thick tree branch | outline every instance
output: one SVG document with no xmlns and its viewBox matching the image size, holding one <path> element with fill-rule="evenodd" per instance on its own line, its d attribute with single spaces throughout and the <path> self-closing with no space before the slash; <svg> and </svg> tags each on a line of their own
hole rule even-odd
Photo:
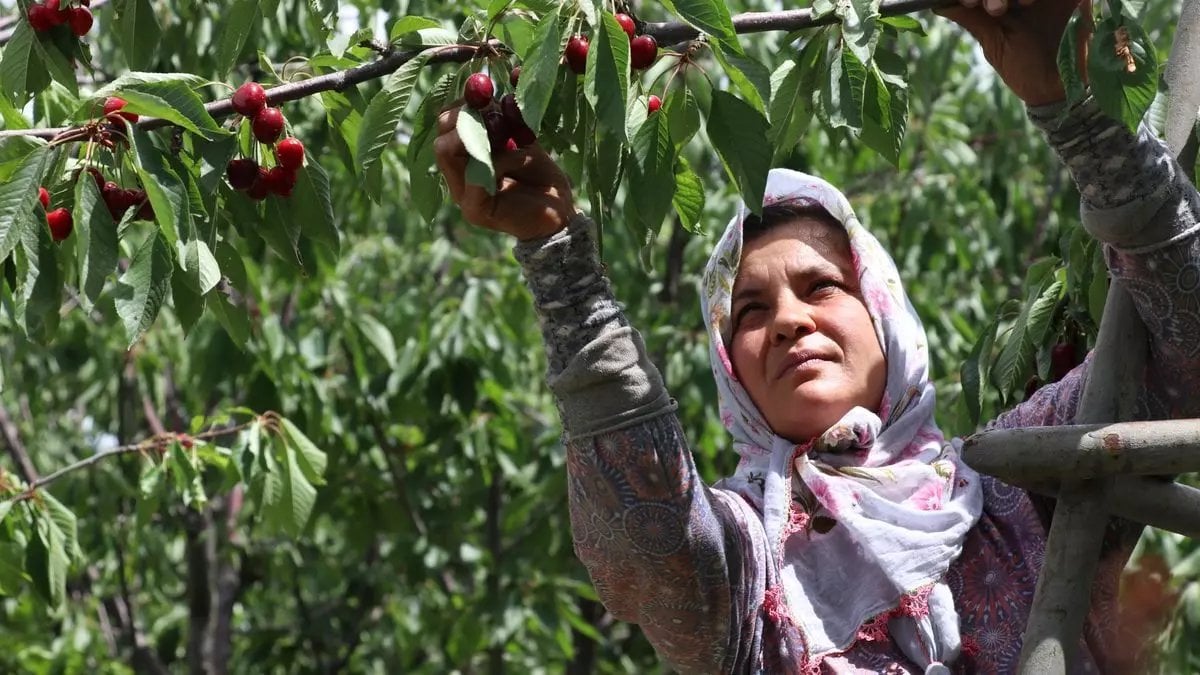
<svg viewBox="0 0 1200 675">
<path fill-rule="evenodd" d="M 465 62 L 490 49 L 502 49 L 503 45 L 495 40 L 486 45 L 455 45 L 390 53 L 376 61 L 340 71 L 270 88 L 266 93 L 269 106 L 307 97 L 325 91 L 342 91 L 357 84 L 389 75 L 424 51 L 433 52 L 428 61 L 429 65 L 454 62 Z M 837 23 L 837 17 L 831 15 L 814 18 L 811 8 L 777 12 L 757 12 L 740 14 L 734 17 L 734 26 L 737 34 L 774 31 L 789 31 Z M 675 22 L 645 24 L 644 32 L 655 37 L 662 45 L 694 39 L 700 33 L 690 25 Z M 882 3 L 879 10 L 884 17 L 956 5 L 958 0 L 890 0 Z M 0 138 L 12 136 L 32 136 L 50 139 L 74 127 L 0 131 Z M 216 120 L 233 114 L 231 99 L 222 99 L 205 104 L 205 108 Z M 144 118 L 133 126 L 138 130 L 146 131 L 171 126 L 172 122 L 159 118 Z"/>
</svg>

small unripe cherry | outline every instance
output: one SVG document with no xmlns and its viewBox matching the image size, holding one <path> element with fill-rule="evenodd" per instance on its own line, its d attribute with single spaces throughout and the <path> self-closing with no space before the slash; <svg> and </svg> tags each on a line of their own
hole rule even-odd
<svg viewBox="0 0 1200 675">
<path fill-rule="evenodd" d="M 49 209 L 50 201 L 50 196 L 48 191 L 43 187 L 39 187 L 38 192 L 40 201 L 44 209 Z"/>
<path fill-rule="evenodd" d="M 87 9 L 83 7 L 78 7 L 69 9 L 69 24 L 74 35 L 81 37 L 89 33 L 93 25 L 94 21 L 92 13 Z"/>
<path fill-rule="evenodd" d="M 518 66 L 512 69 L 509 80 L 512 87 L 515 88 L 518 86 L 519 79 L 522 68 Z"/>
<path fill-rule="evenodd" d="M 231 100 L 235 112 L 249 118 L 253 118 L 260 111 L 266 107 L 266 94 L 264 88 L 256 82 L 243 83 L 234 93 Z"/>
<path fill-rule="evenodd" d="M 65 208 L 59 208 L 51 211 L 47 215 L 47 221 L 52 237 L 55 242 L 60 242 L 70 236 L 73 228 L 72 214 Z"/>
<path fill-rule="evenodd" d="M 261 109 L 254 117 L 252 123 L 253 134 L 257 140 L 263 143 L 274 143 L 284 131 L 284 116 L 279 108 L 269 107 Z"/>
<path fill-rule="evenodd" d="M 116 112 L 121 110 L 126 106 L 127 102 L 122 98 L 113 96 L 105 99 L 103 107 L 103 111 L 106 116 L 116 113 L 120 117 L 124 119 L 131 124 L 136 123 L 140 117 L 136 113 L 124 112 Z"/>
<path fill-rule="evenodd" d="M 619 13 L 614 16 L 617 22 L 628 36 L 631 40 L 635 37 L 636 27 L 634 20 L 627 14 Z"/>
<path fill-rule="evenodd" d="M 227 165 L 226 176 L 231 186 L 236 190 L 247 190 L 252 187 L 259 174 L 259 166 L 254 160 L 243 158 L 231 160 Z"/>
<path fill-rule="evenodd" d="M 488 75 L 483 73 L 474 73 L 467 79 L 464 90 L 464 97 L 468 106 L 477 110 L 482 109 L 492 102 L 495 91 L 494 83 Z"/>
<path fill-rule="evenodd" d="M 653 36 L 647 35 L 641 35 L 632 39 L 630 45 L 630 62 L 633 69 L 640 70 L 648 68 L 656 61 L 658 48 L 657 42 Z"/>
<path fill-rule="evenodd" d="M 656 95 L 650 95 L 648 101 L 648 113 L 652 114 L 660 110 L 662 105 L 662 101 L 660 97 Z"/>
<path fill-rule="evenodd" d="M 577 74 L 584 74 L 586 71 L 586 64 L 590 45 L 589 40 L 585 37 L 580 35 L 576 35 L 571 37 L 566 47 L 565 54 L 567 63 L 571 70 Z"/>
<path fill-rule="evenodd" d="M 298 139 L 294 137 L 289 137 L 278 142 L 275 148 L 275 153 L 276 159 L 279 165 L 289 170 L 294 171 L 300 169 L 304 162 L 305 154 L 305 148 L 302 142 Z"/>
</svg>

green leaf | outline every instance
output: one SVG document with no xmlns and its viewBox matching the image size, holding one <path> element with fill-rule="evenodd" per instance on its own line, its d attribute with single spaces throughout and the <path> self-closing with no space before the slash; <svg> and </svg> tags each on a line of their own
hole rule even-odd
<svg viewBox="0 0 1200 675">
<path fill-rule="evenodd" d="M 699 30 L 723 42 L 726 46 L 734 51 L 741 51 L 739 45 L 729 9 L 725 2 L 717 0 L 662 0 L 662 4 L 671 12 L 679 16 L 685 21 Z"/>
<path fill-rule="evenodd" d="M 486 129 L 478 112 L 472 109 L 462 108 L 457 118 L 457 131 L 470 157 L 466 173 L 467 182 L 484 187 L 489 195 L 496 193 L 496 180 L 491 154 L 491 148 Z"/>
<path fill-rule="evenodd" d="M 154 10 L 149 0 L 117 0 L 113 3 L 115 10 L 115 30 L 122 47 L 121 51 L 131 69 L 144 69 L 153 65 L 161 36 L 161 29 L 154 15 Z"/>
<path fill-rule="evenodd" d="M 54 81 L 62 85 L 73 96 L 78 96 L 78 86 L 77 77 L 72 67 L 59 49 L 41 40 L 35 39 L 33 43 L 34 50 L 37 54 L 41 62 L 46 68 Z"/>
<path fill-rule="evenodd" d="M 225 75 L 232 69 L 245 46 L 247 39 L 253 28 L 261 22 L 258 16 L 259 0 L 235 0 L 223 9 L 224 21 L 219 33 L 215 58 L 218 75 Z"/>
<path fill-rule="evenodd" d="M 207 293 L 220 281 L 221 277 L 219 266 L 207 244 L 203 240 L 195 239 L 184 244 L 182 256 L 183 265 L 189 285 L 202 295 Z"/>
<path fill-rule="evenodd" d="M 75 113 L 76 119 L 87 119 L 97 116 L 104 99 L 109 96 L 119 96 L 127 101 L 126 109 L 132 112 L 166 119 L 203 138 L 213 138 L 227 133 L 208 113 L 201 99 L 192 88 L 205 82 L 193 75 L 178 74 L 166 75 L 136 72 L 126 74 L 101 89 L 91 98 L 85 101 Z"/>
<path fill-rule="evenodd" d="M 294 449 L 290 446 L 282 449 L 285 462 L 280 507 L 286 510 L 286 516 L 281 520 L 282 530 L 297 538 L 302 532 L 310 516 L 316 500 L 316 490 L 306 477 Z"/>
<path fill-rule="evenodd" d="M 728 174 L 737 186 L 747 206 L 755 213 L 761 212 L 766 183 L 771 164 L 772 152 L 768 139 L 769 125 L 763 115 L 747 103 L 725 91 L 714 91 L 712 106 L 707 126 L 707 133 Z"/>
<path fill-rule="evenodd" d="M 675 191 L 675 148 L 670 136 L 665 115 L 657 114 L 650 116 L 640 129 L 632 144 L 629 180 L 628 184 L 632 215 L 648 231 L 657 232 L 671 208 L 673 195 Z"/>
<path fill-rule="evenodd" d="M 836 49 L 829 73 L 829 78 L 822 90 L 821 108 L 830 126 L 837 128 L 847 128 L 854 132 L 860 131 L 863 124 L 862 117 L 866 85 L 868 74 L 863 62 L 859 60 L 851 50 L 840 46 Z"/>
<path fill-rule="evenodd" d="M 407 32 L 400 40 L 400 44 L 407 47 L 425 47 L 450 46 L 458 43 L 458 34 L 454 31 L 439 27 L 417 29 Z"/>
<path fill-rule="evenodd" d="M 294 266 L 300 272 L 305 275 L 309 273 L 299 246 L 301 233 L 299 224 L 292 215 L 290 201 L 271 194 L 264 202 L 265 215 L 258 233 L 275 253 L 283 260 Z"/>
<path fill-rule="evenodd" d="M 174 267 L 170 248 L 160 234 L 150 234 L 135 253 L 126 272 L 118 279 L 115 296 L 116 309 L 123 322 L 129 347 L 133 346 L 150 327 L 156 318 L 170 286 L 170 278 Z"/>
<path fill-rule="evenodd" d="M 360 168 L 360 177 L 378 176 L 377 166 L 384 150 L 394 138 L 396 128 L 407 108 L 414 87 L 423 67 L 428 60 L 430 52 L 423 52 L 407 62 L 385 80 L 382 88 L 372 99 L 363 115 L 356 143 L 356 155 Z M 381 198 L 382 187 L 377 180 L 364 180 L 368 195 L 378 202 Z"/>
<path fill-rule="evenodd" d="M 89 313 L 101 292 L 107 279 L 117 268 L 119 250 L 116 227 L 107 208 L 102 205 L 99 189 L 87 174 L 81 174 L 81 179 L 75 182 L 74 226 L 77 239 L 78 261 L 79 268 L 78 275 L 81 306 Z"/>
<path fill-rule="evenodd" d="M 176 316 L 186 337 L 190 332 L 203 314 L 206 303 L 206 296 L 202 296 L 189 282 L 184 281 L 185 275 L 172 274 L 171 283 L 172 302 Z"/>
<path fill-rule="evenodd" d="M 667 96 L 661 112 L 666 115 L 672 141 L 676 148 L 681 148 L 689 142 L 699 130 L 701 126 L 700 108 L 696 97 L 689 86 L 685 85 L 671 91 Z"/>
<path fill-rule="evenodd" d="M 698 234 L 702 232 L 700 225 L 706 201 L 703 186 L 699 177 L 692 170 L 684 157 L 680 156 L 677 160 L 675 168 L 675 191 L 672 202 L 683 226 L 689 233 Z"/>
<path fill-rule="evenodd" d="M 550 13 L 543 17 L 537 26 L 533 41 L 534 45 L 523 64 L 521 77 L 516 90 L 516 97 L 527 125 L 536 132 L 541 131 L 542 122 L 554 91 L 560 63 L 564 38 L 561 13 Z"/>
<path fill-rule="evenodd" d="M 15 257 L 17 273 L 22 279 L 16 293 L 14 310 L 15 318 L 27 337 L 44 344 L 49 342 L 58 325 L 63 282 L 57 259 L 57 246 L 51 237 L 48 226 L 43 219 L 41 223 L 31 222 L 26 225 L 21 236 L 21 245 Z"/>
<path fill-rule="evenodd" d="M 35 519 L 34 531 L 29 538 L 26 548 L 25 568 L 31 579 L 35 589 L 48 604 L 56 608 L 62 605 L 65 600 L 66 579 L 69 562 L 61 533 L 48 517 L 39 514 Z"/>
<path fill-rule="evenodd" d="M 1050 286 L 1057 283 L 1053 273 L 1055 260 L 1051 258 L 1043 258 L 1030 266 L 1026 279 L 1026 298 L 997 360 L 994 373 L 998 378 L 996 385 L 1006 397 L 1022 388 L 1033 365 L 1037 345 L 1033 339 L 1038 336 L 1036 330 L 1031 330 L 1030 318 L 1032 310 L 1039 305 L 1038 301 Z"/>
<path fill-rule="evenodd" d="M 612 15 L 605 13 L 602 18 L 602 25 L 594 34 L 594 40 L 589 49 L 584 84 L 585 97 L 595 112 L 598 129 L 608 136 L 617 136 L 624 144 L 626 129 L 626 111 L 630 72 L 629 68 L 630 40 Z"/>
<path fill-rule="evenodd" d="M 194 237 L 194 226 L 192 222 L 188 190 L 180 177 L 167 163 L 164 151 L 154 144 L 150 135 L 136 134 L 132 138 L 136 154 L 135 170 L 154 210 L 155 219 L 169 246 L 174 249 L 180 241 L 186 241 Z"/>
<path fill-rule="evenodd" d="M 429 28 L 437 28 L 441 26 L 440 21 L 426 17 L 416 16 L 405 16 L 396 21 L 389 32 L 389 41 L 394 42 L 399 38 L 409 33 L 419 30 Z"/>
<path fill-rule="evenodd" d="M 771 74 L 763 64 L 751 57 L 736 52 L 728 53 L 718 44 L 713 44 L 714 54 L 732 83 L 736 86 L 744 99 L 760 112 L 766 112 L 766 101 L 770 100 L 771 92 Z"/>
<path fill-rule="evenodd" d="M 785 61 L 772 75 L 772 89 L 770 109 L 771 128 L 768 139 L 775 150 L 775 161 L 785 157 L 797 144 L 808 127 L 813 113 L 814 95 L 819 77 L 823 74 L 824 64 L 829 32 L 822 31 L 808 41 L 794 60 Z"/>
<path fill-rule="evenodd" d="M 315 159 L 310 157 L 305 167 L 298 172 L 296 187 L 291 197 L 286 200 L 294 217 L 299 224 L 301 234 L 322 244 L 336 255 L 340 249 L 340 237 L 335 220 L 329 178 L 325 171 Z"/>
<path fill-rule="evenodd" d="M 64 550 L 69 559 L 77 559 L 83 556 L 78 544 L 77 521 L 76 515 L 51 494 L 43 491 L 40 495 L 42 503 L 49 518 L 49 524 L 58 531 L 62 541 Z"/>
<path fill-rule="evenodd" d="M 1122 121 L 1130 130 L 1135 131 L 1153 100 L 1157 90 L 1159 66 L 1155 45 L 1142 28 L 1131 20 L 1122 21 L 1120 17 L 1109 17 L 1098 24 L 1090 46 L 1087 71 L 1091 88 L 1098 103 L 1104 112 L 1115 119 Z M 1129 71 L 1130 63 L 1117 54 L 1117 33 L 1123 28 L 1129 32 L 1127 44 L 1134 71 Z"/>
<path fill-rule="evenodd" d="M 18 168 L 8 180 L 0 183 L 0 262 L 7 258 L 21 238 L 25 229 L 35 222 L 35 208 L 38 216 L 44 221 L 38 199 L 38 188 L 41 184 L 52 158 L 52 150 L 48 146 L 42 145 L 24 158 Z"/>
<path fill-rule="evenodd" d="M 1057 56 L 1057 68 L 1066 93 L 1068 102 L 1072 103 L 1082 100 L 1086 94 L 1086 87 L 1079 73 L 1078 62 L 1078 42 L 1077 35 L 1082 9 L 1077 9 L 1069 19 L 1060 41 Z"/>
<path fill-rule="evenodd" d="M 36 37 L 26 18 L 16 20 L 12 35 L 4 46 L 3 53 L 0 57 L 0 86 L 7 97 L 15 101 L 24 101 L 31 90 L 29 79 L 29 69 L 31 53 Z"/>
<path fill-rule="evenodd" d="M 356 313 L 354 317 L 355 323 L 365 339 L 377 350 L 384 359 L 385 363 L 390 367 L 394 367 L 397 359 L 397 352 L 393 337 L 389 329 L 375 317 L 365 313 Z"/>
<path fill-rule="evenodd" d="M 876 55 L 876 65 L 872 66 L 869 72 L 864 98 L 862 141 L 894 165 L 898 165 L 907 123 L 908 105 L 905 64 L 899 57 L 880 50 Z"/>
<path fill-rule="evenodd" d="M 289 419 L 282 418 L 283 431 L 287 436 L 291 447 L 295 450 L 298 463 L 305 477 L 314 485 L 319 485 L 324 483 L 323 477 L 327 466 L 327 455 L 322 451 Z"/>
<path fill-rule="evenodd" d="M 843 36 L 842 45 L 855 55 L 859 62 L 866 64 L 872 63 L 875 47 L 879 39 L 878 22 L 880 15 L 879 10 L 880 0 L 838 0 L 835 4 L 835 15 L 842 19 L 840 28 Z"/>
<path fill-rule="evenodd" d="M 167 465 L 173 478 L 176 490 L 183 499 L 185 505 L 194 508 L 203 508 L 207 501 L 201 469 L 194 454 L 185 450 L 178 442 L 171 442 L 168 454 Z"/>
<path fill-rule="evenodd" d="M 911 32 L 924 37 L 927 33 L 921 22 L 911 16 L 905 15 L 898 15 L 878 18 L 878 22 L 891 27 L 895 29 L 899 32 Z"/>
</svg>

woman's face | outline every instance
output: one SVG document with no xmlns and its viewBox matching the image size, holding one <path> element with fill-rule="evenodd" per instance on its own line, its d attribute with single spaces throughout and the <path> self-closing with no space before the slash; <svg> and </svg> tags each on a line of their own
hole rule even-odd
<svg viewBox="0 0 1200 675">
<path fill-rule="evenodd" d="M 731 314 L 732 330 L 731 359 L 736 375 L 775 433 L 797 444 L 820 435 L 856 405 L 878 412 L 886 381 L 886 363 L 869 314 L 861 296 L 845 230 L 816 220 L 804 219 L 775 227 L 745 245 L 733 292 Z"/>
</svg>

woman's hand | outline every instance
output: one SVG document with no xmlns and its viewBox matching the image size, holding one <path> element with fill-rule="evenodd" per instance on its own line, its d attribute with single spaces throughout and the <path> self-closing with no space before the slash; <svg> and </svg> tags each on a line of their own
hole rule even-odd
<svg viewBox="0 0 1200 675">
<path fill-rule="evenodd" d="M 435 140 L 435 153 L 438 166 L 446 180 L 453 200 L 460 208 L 466 220 L 474 225 L 512 235 L 521 240 L 529 240 L 549 236 L 564 228 L 576 213 L 569 180 L 559 166 L 536 144 L 520 149 L 494 154 L 493 159 L 498 188 L 492 196 L 483 187 L 467 183 L 465 176 L 469 155 L 456 130 L 460 106 L 456 105 L 441 113 L 438 122 L 439 137 Z"/>
<path fill-rule="evenodd" d="M 960 0 L 961 5 L 935 11 L 959 24 L 976 38 L 989 62 L 1012 91 L 1027 104 L 1033 106 L 1057 102 L 1065 99 L 1065 91 L 1057 68 L 1057 51 L 1068 20 L 1077 7 L 1083 8 L 1086 19 L 1080 23 L 1078 35 L 1080 74 L 1086 83 L 1086 47 L 1093 28 L 1091 20 L 1091 0 Z"/>
</svg>

